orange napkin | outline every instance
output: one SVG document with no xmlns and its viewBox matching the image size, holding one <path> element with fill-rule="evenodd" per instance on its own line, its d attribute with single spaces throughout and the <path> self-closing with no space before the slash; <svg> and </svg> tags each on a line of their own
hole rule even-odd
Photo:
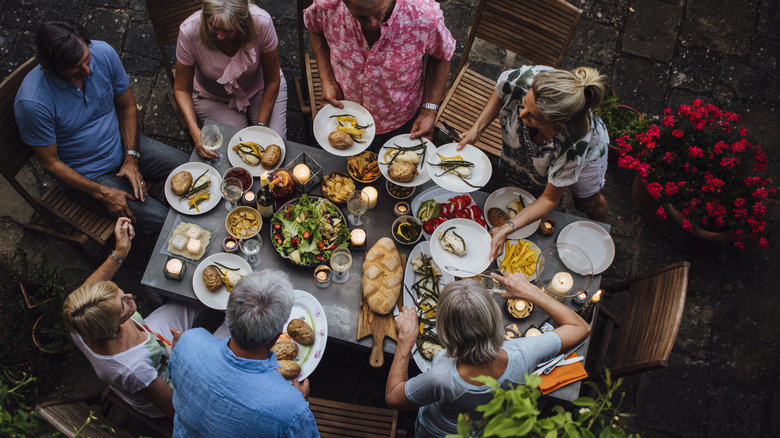
<svg viewBox="0 0 780 438">
<path fill-rule="evenodd" d="M 541 393 L 545 395 L 566 385 L 588 377 L 582 361 L 571 364 L 555 367 L 550 373 L 541 375 L 542 381 L 539 387 Z M 569 359 L 577 356 L 576 351 L 564 359 Z"/>
</svg>

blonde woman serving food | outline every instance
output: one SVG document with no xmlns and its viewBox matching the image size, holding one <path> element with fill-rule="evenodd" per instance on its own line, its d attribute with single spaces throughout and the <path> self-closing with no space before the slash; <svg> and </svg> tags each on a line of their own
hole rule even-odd
<svg viewBox="0 0 780 438">
<path fill-rule="evenodd" d="M 601 103 L 605 88 L 604 76 L 593 68 L 581 67 L 572 71 L 558 70 L 542 66 L 524 66 L 519 69 L 505 72 L 499 78 L 494 91 L 478 119 L 469 130 L 460 136 L 459 150 L 467 144 L 475 144 L 495 117 L 500 116 L 503 135 L 503 145 L 499 163 L 499 174 L 507 184 L 525 188 L 542 195 L 505 224 L 495 230 L 491 244 L 491 260 L 502 254 L 504 241 L 513 231 L 547 215 L 560 201 L 567 187 L 572 194 L 575 207 L 592 219 L 605 222 L 609 205 L 600 191 L 605 183 L 609 139 L 605 124 L 590 111 Z"/>
<path fill-rule="evenodd" d="M 176 52 L 176 75 L 174 83 L 174 95 L 186 120 L 188 130 L 200 155 L 205 158 L 216 158 L 216 153 L 204 149 L 200 143 L 200 130 L 196 121 L 208 119 L 241 128 L 253 125 L 267 126 L 286 139 L 286 115 L 287 85 L 281 73 L 278 54 L 278 40 L 270 14 L 245 0 L 205 0 L 201 11 L 194 13 L 181 24 Z"/>
</svg>

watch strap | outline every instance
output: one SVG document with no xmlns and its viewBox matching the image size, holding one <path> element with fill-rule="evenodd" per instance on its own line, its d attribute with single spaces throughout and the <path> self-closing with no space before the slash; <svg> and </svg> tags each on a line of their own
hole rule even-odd
<svg viewBox="0 0 780 438">
<path fill-rule="evenodd" d="M 120 257 L 113 251 L 111 251 L 111 256 L 117 263 L 121 265 L 124 261 L 125 259 Z"/>
<path fill-rule="evenodd" d="M 139 152 L 135 150 L 127 150 L 123 153 L 126 155 L 131 155 L 138 159 L 140 159 L 141 156 Z"/>
<path fill-rule="evenodd" d="M 422 109 L 427 109 L 431 110 L 438 111 L 440 107 L 438 104 L 426 102 L 425 104 L 424 102 L 421 106 Z"/>
</svg>

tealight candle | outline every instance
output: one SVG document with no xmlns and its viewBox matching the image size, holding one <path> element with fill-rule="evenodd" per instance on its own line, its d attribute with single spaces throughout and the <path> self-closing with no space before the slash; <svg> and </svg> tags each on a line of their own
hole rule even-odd
<svg viewBox="0 0 780 438">
<path fill-rule="evenodd" d="M 552 235 L 556 230 L 556 224 L 553 218 L 546 218 L 540 223 L 539 228 L 540 232 L 544 235 Z"/>
<path fill-rule="evenodd" d="M 375 187 L 369 186 L 368 186 L 364 188 L 363 187 L 362 192 L 368 196 L 369 201 L 368 205 L 368 209 L 373 209 L 376 205 L 378 196 L 378 192 Z"/>
<path fill-rule="evenodd" d="M 332 271 L 330 267 L 326 265 L 320 265 L 314 269 L 314 281 L 317 287 L 324 288 L 330 285 L 332 278 Z"/>
<path fill-rule="evenodd" d="M 398 202 L 394 207 L 394 212 L 395 216 L 399 217 L 408 214 L 409 210 L 409 204 L 405 202 L 401 201 L 403 202 Z"/>
<path fill-rule="evenodd" d="M 360 246 L 364 244 L 365 244 L 366 234 L 366 232 L 362 229 L 353 229 L 351 232 L 351 244 L 354 246 Z"/>
<path fill-rule="evenodd" d="M 585 304 L 588 300 L 589 296 L 586 290 L 576 295 L 573 300 L 576 304 L 581 306 Z"/>
<path fill-rule="evenodd" d="M 521 333 L 519 327 L 514 323 L 509 323 L 511 324 L 507 324 L 504 328 L 505 332 L 505 340 L 519 338 Z"/>
<path fill-rule="evenodd" d="M 231 253 L 235 252 L 238 248 L 238 242 L 235 238 L 228 236 L 223 240 L 222 245 L 225 252 Z"/>
<path fill-rule="evenodd" d="M 305 184 L 311 176 L 311 172 L 309 167 L 305 163 L 300 163 L 294 167 L 293 171 L 293 175 L 301 184 Z"/>
<path fill-rule="evenodd" d="M 241 201 L 242 205 L 247 206 L 254 206 L 256 199 L 256 195 L 254 192 L 248 191 L 242 195 Z"/>
<path fill-rule="evenodd" d="M 540 330 L 534 327 L 530 327 L 525 333 L 524 336 L 527 337 L 531 337 L 541 335 L 542 333 Z"/>
<path fill-rule="evenodd" d="M 549 291 L 557 295 L 564 295 L 570 291 L 573 286 L 573 278 L 571 274 L 567 272 L 558 272 L 553 278 L 549 286 Z"/>
<path fill-rule="evenodd" d="M 169 279 L 181 281 L 186 267 L 182 260 L 174 257 L 169 257 L 165 265 L 164 272 L 164 276 Z"/>
</svg>

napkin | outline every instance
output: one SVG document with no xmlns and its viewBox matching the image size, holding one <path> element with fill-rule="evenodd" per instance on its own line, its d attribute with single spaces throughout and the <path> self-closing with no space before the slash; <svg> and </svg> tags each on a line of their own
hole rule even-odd
<svg viewBox="0 0 780 438">
<path fill-rule="evenodd" d="M 570 364 L 556 367 L 549 373 L 541 375 L 542 381 L 539 387 L 542 394 L 547 394 L 564 386 L 582 379 L 586 378 L 588 375 L 583 365 L 582 361 Z M 576 351 L 564 359 L 569 359 L 577 356 Z"/>
</svg>

